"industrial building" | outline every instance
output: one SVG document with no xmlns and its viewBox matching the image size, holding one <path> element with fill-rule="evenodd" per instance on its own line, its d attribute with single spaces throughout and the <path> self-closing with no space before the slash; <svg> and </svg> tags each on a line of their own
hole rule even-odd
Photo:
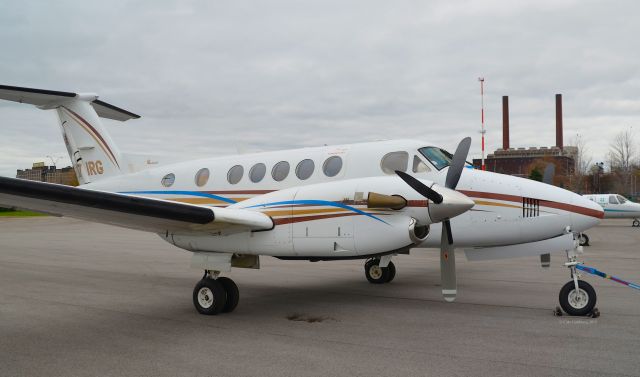
<svg viewBox="0 0 640 377">
<path fill-rule="evenodd" d="M 71 166 L 59 169 L 55 166 L 46 166 L 44 162 L 37 162 L 33 164 L 32 169 L 17 170 L 16 178 L 26 179 L 28 180 L 52 183 L 74 186 L 78 186 L 78 181 L 74 170 Z"/>
<path fill-rule="evenodd" d="M 554 164 L 556 176 L 555 183 L 561 186 L 565 186 L 565 181 L 575 173 L 575 161 L 578 151 L 576 146 L 563 146 L 563 139 L 562 94 L 556 94 L 555 100 L 556 108 L 556 145 L 551 147 L 510 148 L 509 135 L 509 111 L 508 96 L 502 96 L 503 132 L 503 144 L 501 148 L 488 155 L 485 160 L 485 170 L 506 174 L 524 177 L 528 177 L 535 168 L 542 173 L 549 162 Z M 481 169 L 482 159 L 473 159 L 474 168 Z"/>
</svg>

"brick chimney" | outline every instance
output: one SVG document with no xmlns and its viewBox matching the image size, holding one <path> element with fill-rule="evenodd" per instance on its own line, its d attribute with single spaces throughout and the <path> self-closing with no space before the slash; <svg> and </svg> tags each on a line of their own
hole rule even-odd
<svg viewBox="0 0 640 377">
<path fill-rule="evenodd" d="M 508 100 L 508 96 L 502 96 L 502 105 L 503 127 L 503 149 L 508 151 L 509 147 L 509 115 Z"/>
<path fill-rule="evenodd" d="M 556 110 L 556 146 L 561 149 L 563 149 L 563 127 L 562 104 L 562 94 L 556 94 L 555 98 Z"/>
</svg>

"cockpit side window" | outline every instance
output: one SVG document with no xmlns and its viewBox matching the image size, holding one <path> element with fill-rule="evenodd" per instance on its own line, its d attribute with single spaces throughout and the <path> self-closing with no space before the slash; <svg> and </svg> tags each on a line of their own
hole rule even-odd
<svg viewBox="0 0 640 377">
<path fill-rule="evenodd" d="M 413 164 L 412 171 L 415 173 L 421 173 L 428 172 L 431 170 L 427 165 L 427 164 L 422 161 L 417 155 L 414 155 L 413 160 Z"/>
<path fill-rule="evenodd" d="M 623 203 L 627 202 L 627 199 L 620 195 L 616 195 L 617 198 L 620 204 L 625 204 Z"/>
<path fill-rule="evenodd" d="M 398 170 L 406 173 L 408 166 L 409 154 L 404 151 L 399 151 L 397 152 L 392 152 L 388 153 L 382 158 L 381 163 L 381 168 L 384 173 L 389 174 L 395 174 L 395 171 Z"/>
<path fill-rule="evenodd" d="M 619 204 L 617 200 L 615 195 L 610 195 L 609 198 L 609 204 Z"/>
<path fill-rule="evenodd" d="M 424 147 L 419 149 L 419 151 L 437 170 L 441 170 L 446 167 L 450 165 L 452 160 L 452 154 L 442 149 L 435 147 Z"/>
</svg>

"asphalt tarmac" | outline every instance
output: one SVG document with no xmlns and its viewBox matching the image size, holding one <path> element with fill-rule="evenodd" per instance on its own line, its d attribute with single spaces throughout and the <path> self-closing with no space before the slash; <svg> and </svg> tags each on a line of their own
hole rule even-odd
<svg viewBox="0 0 640 377">
<path fill-rule="evenodd" d="M 445 303 L 440 296 L 438 250 L 414 250 L 410 256 L 396 256 L 397 276 L 390 285 L 370 285 L 364 277 L 362 261 L 312 263 L 261 258 L 262 270 L 235 269 L 229 274 L 240 287 L 241 301 L 234 313 L 210 317 L 197 314 L 191 302 L 192 289 L 203 273 L 189 268 L 190 254 L 166 243 L 155 235 L 62 218 L 0 218 L 0 376 L 422 376 L 567 376 L 640 375 L 640 292 L 599 277 L 585 277 L 597 290 L 600 318 L 553 316 L 552 311 L 558 304 L 558 291 L 570 279 L 563 255 L 553 255 L 550 269 L 541 268 L 537 257 L 485 262 L 467 262 L 462 252 L 457 253 L 459 297 L 454 304 Z M 631 220 L 608 220 L 587 233 L 592 240 L 583 257 L 586 264 L 633 282 L 640 282 L 640 228 L 631 228 Z"/>
</svg>

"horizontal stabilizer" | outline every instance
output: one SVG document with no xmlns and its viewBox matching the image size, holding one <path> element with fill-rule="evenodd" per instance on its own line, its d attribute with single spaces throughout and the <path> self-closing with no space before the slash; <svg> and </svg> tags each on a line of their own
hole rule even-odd
<svg viewBox="0 0 640 377">
<path fill-rule="evenodd" d="M 140 118 L 140 116 L 128 111 L 97 99 L 97 94 L 87 99 L 80 94 L 76 93 L 30 88 L 0 85 L 0 99 L 23 103 L 31 104 L 44 109 L 50 109 L 58 107 L 61 104 L 74 99 L 84 99 L 89 101 L 99 116 L 105 118 L 121 121 Z"/>
</svg>

